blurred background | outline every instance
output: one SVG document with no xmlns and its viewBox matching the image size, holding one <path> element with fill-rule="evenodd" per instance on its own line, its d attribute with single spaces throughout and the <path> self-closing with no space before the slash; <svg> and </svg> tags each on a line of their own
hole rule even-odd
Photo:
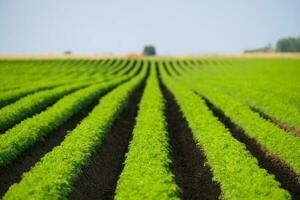
<svg viewBox="0 0 300 200">
<path fill-rule="evenodd" d="M 209 54 L 240 53 L 246 50 L 250 51 L 255 50 L 274 51 L 278 40 L 282 38 L 295 37 L 293 41 L 300 44 L 300 0 L 294 0 L 229 0 L 225 1 L 217 0 L 153 0 L 149 1 L 133 0 L 42 0 L 0 0 L 0 55 L 15 54 L 103 54 L 114 55 L 118 54 L 141 53 L 145 45 L 152 45 L 156 47 L 156 53 L 164 55 L 193 54 Z"/>
</svg>

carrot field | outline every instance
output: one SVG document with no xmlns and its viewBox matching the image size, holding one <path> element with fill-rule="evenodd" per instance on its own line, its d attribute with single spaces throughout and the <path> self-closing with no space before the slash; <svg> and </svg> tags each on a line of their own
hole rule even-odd
<svg viewBox="0 0 300 200">
<path fill-rule="evenodd" d="M 0 199 L 100 199 L 133 200 L 153 199 L 157 200 L 170 199 L 250 199 L 300 199 L 300 59 L 296 57 L 241 57 L 204 56 L 200 57 L 139 57 L 135 58 L 117 57 L 100 58 L 96 57 L 26 58 L 0 58 Z"/>
</svg>

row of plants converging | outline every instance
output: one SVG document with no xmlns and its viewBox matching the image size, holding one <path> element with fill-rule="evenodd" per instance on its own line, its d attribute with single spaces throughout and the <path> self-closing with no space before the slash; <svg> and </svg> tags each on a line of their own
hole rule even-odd
<svg viewBox="0 0 300 200">
<path fill-rule="evenodd" d="M 132 98 L 138 91 L 142 93 L 132 131 L 132 139 L 123 145 L 128 146 L 123 153 L 125 156 L 118 169 L 112 169 L 118 178 L 110 189 L 113 193 L 112 199 L 182 199 L 189 190 L 178 182 L 178 175 L 174 170 L 174 157 L 167 126 L 176 126 L 166 118 L 168 103 L 162 89 L 169 91 L 184 120 L 192 134 L 195 147 L 203 152 L 205 164 L 211 172 L 213 181 L 222 193 L 213 195 L 208 191 L 203 191 L 212 199 L 295 199 L 300 198 L 300 114 L 299 96 L 300 86 L 296 84 L 300 73 L 299 67 L 300 59 L 265 59 L 243 58 L 202 57 L 204 58 L 138 58 L 66 59 L 0 60 L 0 193 L 3 199 L 69 199 L 76 183 L 89 165 L 98 165 L 89 161 L 103 145 L 112 128 L 120 119 L 122 113 L 132 102 Z M 42 141 L 46 143 L 54 132 L 92 105 L 89 115 L 83 117 L 77 125 L 66 133 L 62 141 L 46 152 L 17 179 L 1 178 L 4 172 Z M 203 177 L 186 177 L 190 182 Z M 119 134 L 123 134 L 123 130 L 119 130 Z"/>
</svg>

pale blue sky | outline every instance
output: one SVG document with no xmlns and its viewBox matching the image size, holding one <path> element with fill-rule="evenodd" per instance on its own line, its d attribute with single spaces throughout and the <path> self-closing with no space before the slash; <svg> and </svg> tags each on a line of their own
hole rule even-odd
<svg viewBox="0 0 300 200">
<path fill-rule="evenodd" d="M 47 53 L 60 54 L 68 49 L 79 54 L 86 54 L 107 53 L 122 54 L 130 52 L 140 52 L 145 44 L 152 44 L 156 46 L 158 53 L 163 54 L 220 53 L 240 53 L 246 48 L 253 48 L 263 46 L 270 42 L 275 43 L 278 38 L 289 36 L 300 36 L 300 0 L 147 0 L 20 0 L 0 0 L 0 54 L 43 54 Z"/>
</svg>

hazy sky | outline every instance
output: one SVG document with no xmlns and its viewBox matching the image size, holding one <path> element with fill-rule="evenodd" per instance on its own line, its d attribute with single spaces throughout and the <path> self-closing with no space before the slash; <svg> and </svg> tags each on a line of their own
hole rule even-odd
<svg viewBox="0 0 300 200">
<path fill-rule="evenodd" d="M 76 53 L 86 54 L 107 53 L 123 54 L 130 52 L 140 52 L 145 44 L 152 44 L 156 46 L 158 53 L 167 54 L 214 53 L 240 53 L 246 48 L 253 48 L 263 46 L 270 42 L 275 43 L 278 38 L 289 36 L 300 36 L 300 0 L 147 0 L 20 0 L 0 0 L 0 54 L 17 54 L 44 53 L 60 54 L 69 49 Z"/>
</svg>

